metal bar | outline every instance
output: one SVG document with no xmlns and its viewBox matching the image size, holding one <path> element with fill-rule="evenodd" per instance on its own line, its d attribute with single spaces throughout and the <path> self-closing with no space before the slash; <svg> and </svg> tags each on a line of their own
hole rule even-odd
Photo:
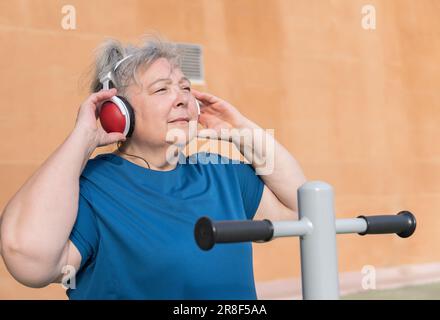
<svg viewBox="0 0 440 320">
<path fill-rule="evenodd" d="M 306 183 L 298 189 L 298 196 L 299 214 L 300 220 L 304 218 L 308 219 L 313 225 L 313 231 L 300 238 L 302 281 L 303 299 L 311 300 L 322 299 L 339 299 L 338 258 L 337 260 L 336 237 L 336 227 L 334 210 L 333 191 L 332 187 L 327 183 L 316 181 L 312 181 Z"/>
<path fill-rule="evenodd" d="M 367 230 L 367 224 L 365 220 L 366 219 L 358 218 L 354 218 L 350 219 L 340 219 L 336 220 L 336 233 L 338 234 L 357 233 L 361 233 Z"/>
<path fill-rule="evenodd" d="M 298 221 L 292 220 L 294 221 L 272 221 L 274 232 L 272 239 L 280 237 L 302 236 L 311 232 L 312 232 L 313 228 L 311 222 L 307 219 L 304 218 Z"/>
<path fill-rule="evenodd" d="M 312 232 L 313 228 L 312 222 L 305 218 L 300 219 L 302 220 L 275 221 L 272 221 L 274 232 L 272 240 L 276 238 L 283 237 L 303 236 Z M 365 232 L 367 228 L 367 224 L 365 219 L 359 218 L 353 218 L 349 219 L 340 219 L 336 220 L 336 234 L 360 233 Z"/>
</svg>

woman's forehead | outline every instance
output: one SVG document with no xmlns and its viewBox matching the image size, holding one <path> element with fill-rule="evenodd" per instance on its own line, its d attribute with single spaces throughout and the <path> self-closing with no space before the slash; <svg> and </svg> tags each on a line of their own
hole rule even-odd
<svg viewBox="0 0 440 320">
<path fill-rule="evenodd" d="M 174 65 L 164 58 L 160 58 L 151 64 L 143 73 L 141 77 L 142 81 L 145 85 L 149 85 L 155 82 L 160 79 L 169 79 L 177 81 L 184 77 L 183 73 L 179 67 Z"/>
</svg>

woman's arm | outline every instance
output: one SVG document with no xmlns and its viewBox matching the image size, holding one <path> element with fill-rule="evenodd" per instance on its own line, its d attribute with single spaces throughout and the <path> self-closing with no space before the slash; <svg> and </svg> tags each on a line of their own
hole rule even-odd
<svg viewBox="0 0 440 320">
<path fill-rule="evenodd" d="M 219 139 L 232 141 L 240 151 L 256 170 L 265 184 L 261 201 L 254 219 L 258 219 L 263 217 L 273 219 L 291 219 L 297 217 L 297 190 L 306 180 L 301 168 L 293 157 L 281 144 L 276 141 L 272 135 L 245 117 L 231 104 L 213 95 L 192 89 L 194 96 L 202 103 L 201 114 L 198 121 L 207 128 L 198 133 L 199 137 L 211 137 L 214 130 Z M 224 130 L 229 131 L 224 134 Z"/>
<path fill-rule="evenodd" d="M 46 285 L 62 271 L 57 268 L 62 256 L 67 250 L 66 245 L 75 220 L 78 206 L 79 186 L 79 178 L 83 168 L 94 149 L 91 137 L 85 130 L 75 129 L 60 146 L 25 183 L 8 203 L 3 212 L 1 230 L 3 258 L 8 269 L 16 279 L 26 285 L 37 287 Z"/>
<path fill-rule="evenodd" d="M 10 200 L 4 210 L 0 227 L 2 256 L 9 271 L 17 280 L 25 285 L 33 287 L 43 287 L 57 279 L 61 273 L 63 265 L 70 264 L 77 268 L 80 262 L 80 257 L 78 252 L 69 241 L 69 237 L 77 216 L 79 193 L 79 178 L 90 156 L 96 147 L 114 142 L 125 137 L 121 134 L 108 134 L 96 126 L 96 109 L 99 103 L 115 94 L 116 90 L 110 90 L 93 94 L 84 102 L 79 111 L 77 120 L 74 130 L 56 150 L 26 182 Z"/>
<path fill-rule="evenodd" d="M 265 184 L 261 201 L 254 219 L 266 218 L 275 219 L 287 219 L 297 218 L 298 207 L 297 206 L 297 190 L 306 180 L 301 168 L 295 159 L 271 134 L 248 119 L 244 118 L 238 128 L 241 135 L 236 136 L 232 135 L 232 141 L 244 156 L 255 169 Z"/>
</svg>

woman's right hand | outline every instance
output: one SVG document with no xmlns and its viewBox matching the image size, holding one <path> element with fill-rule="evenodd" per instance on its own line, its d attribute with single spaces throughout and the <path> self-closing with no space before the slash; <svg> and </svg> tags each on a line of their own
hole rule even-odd
<svg viewBox="0 0 440 320">
<path fill-rule="evenodd" d="M 84 130 L 89 133 L 92 141 L 95 147 L 99 147 L 111 144 L 120 141 L 125 141 L 126 137 L 121 133 L 114 132 L 108 133 L 101 127 L 97 125 L 98 116 L 98 109 L 102 102 L 109 99 L 115 95 L 117 90 L 113 88 L 109 90 L 104 90 L 91 94 L 82 104 L 79 109 L 74 130 Z"/>
</svg>

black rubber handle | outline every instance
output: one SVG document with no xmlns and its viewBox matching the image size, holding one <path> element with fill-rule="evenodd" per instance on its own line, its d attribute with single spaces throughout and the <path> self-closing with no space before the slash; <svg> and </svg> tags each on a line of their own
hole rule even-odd
<svg viewBox="0 0 440 320">
<path fill-rule="evenodd" d="M 389 215 L 367 216 L 360 216 L 357 218 L 362 218 L 366 221 L 367 225 L 367 229 L 363 232 L 359 235 L 374 234 L 384 234 L 395 233 L 399 236 L 403 238 L 407 238 L 413 234 L 416 228 L 416 218 L 411 212 L 407 211 L 402 211 L 395 215 Z"/>
<path fill-rule="evenodd" d="M 209 250 L 217 243 L 227 243 L 240 242 L 259 241 L 264 242 L 272 239 L 274 230 L 272 224 L 269 220 L 255 221 L 221 221 L 213 222 L 207 217 L 202 217 L 197 222 L 195 226 L 194 233 L 195 239 L 199 247 L 204 250 Z"/>
</svg>

